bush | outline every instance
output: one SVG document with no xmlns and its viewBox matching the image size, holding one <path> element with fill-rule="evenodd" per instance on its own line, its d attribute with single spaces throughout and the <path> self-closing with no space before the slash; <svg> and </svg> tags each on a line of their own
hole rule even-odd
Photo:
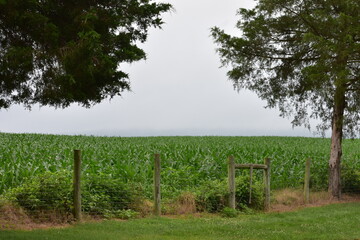
<svg viewBox="0 0 360 240">
<path fill-rule="evenodd" d="M 341 179 L 342 191 L 345 193 L 360 193 L 360 170 L 352 168 L 347 166 L 343 166 L 341 172 Z"/>
<path fill-rule="evenodd" d="M 221 212 L 222 217 L 233 218 L 237 217 L 239 215 L 239 211 L 238 210 L 227 207 L 225 207 Z"/>
<path fill-rule="evenodd" d="M 197 210 L 202 211 L 206 211 L 211 213 L 218 212 L 222 211 L 228 204 L 229 197 L 228 188 L 228 180 L 215 180 L 207 182 L 196 191 L 196 200 Z M 260 182 L 253 179 L 252 194 L 252 200 L 250 205 L 249 202 L 249 198 L 250 194 L 249 187 L 249 176 L 242 176 L 236 177 L 235 181 L 236 189 L 236 209 L 243 210 L 247 210 L 247 208 L 252 208 L 258 210 L 263 209 L 264 205 L 263 186 Z"/>
<path fill-rule="evenodd" d="M 82 195 L 83 211 L 91 214 L 104 216 L 104 214 L 108 215 L 116 215 L 121 210 L 127 210 L 132 208 L 139 199 L 137 192 L 137 188 L 133 184 L 127 183 L 126 184 L 119 179 L 115 179 L 108 175 L 101 174 L 99 175 L 87 175 L 84 179 L 82 190 Z"/>
<path fill-rule="evenodd" d="M 207 182 L 196 190 L 196 207 L 198 211 L 206 211 L 212 213 L 216 212 L 220 212 L 226 205 L 227 207 L 228 199 L 228 194 L 227 185 L 225 181 L 215 180 L 213 181 L 209 181 Z"/>
<path fill-rule="evenodd" d="M 66 219 L 70 217 L 73 204 L 72 187 L 72 180 L 70 172 L 66 171 L 60 171 L 55 173 L 47 172 L 27 180 L 20 186 L 11 190 L 5 194 L 5 198 L 21 207 L 26 211 L 34 218 L 49 217 L 49 213 L 53 217 L 59 218 L 59 216 Z"/>
<path fill-rule="evenodd" d="M 25 209 L 34 219 L 47 213 L 56 214 L 57 217 L 61 216 L 67 219 L 71 218 L 73 209 L 73 204 L 72 173 L 69 171 L 61 171 L 57 172 L 49 172 L 33 177 L 20 186 L 9 191 L 5 196 L 5 198 Z M 117 179 L 113 179 L 107 175 L 87 175 L 83 177 L 81 194 L 82 196 L 82 208 L 83 212 L 93 214 L 104 217 L 113 217 L 130 218 L 137 215 L 129 210 L 137 199 L 136 188 L 124 183 Z"/>
</svg>

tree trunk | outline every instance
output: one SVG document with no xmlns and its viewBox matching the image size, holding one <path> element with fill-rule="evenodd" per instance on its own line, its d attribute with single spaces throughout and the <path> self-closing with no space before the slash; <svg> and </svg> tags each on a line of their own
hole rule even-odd
<svg viewBox="0 0 360 240">
<path fill-rule="evenodd" d="M 339 199 L 341 198 L 340 167 L 342 151 L 341 141 L 342 137 L 342 130 L 338 129 L 338 128 L 333 126 L 332 132 L 331 145 L 331 151 L 329 163 L 329 193 L 330 191 L 332 197 Z"/>
<path fill-rule="evenodd" d="M 337 87 L 335 91 L 334 105 L 332 125 L 331 150 L 329 164 L 329 192 L 333 198 L 341 199 L 341 190 L 340 171 L 342 151 L 342 146 L 343 124 L 343 120 L 345 104 L 345 88 Z"/>
</svg>

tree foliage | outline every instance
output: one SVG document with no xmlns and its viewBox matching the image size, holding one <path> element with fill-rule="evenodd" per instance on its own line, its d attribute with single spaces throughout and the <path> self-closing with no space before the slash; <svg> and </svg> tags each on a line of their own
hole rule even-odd
<svg viewBox="0 0 360 240">
<path fill-rule="evenodd" d="M 294 126 L 303 125 L 309 127 L 309 118 L 320 119 L 322 123 L 317 128 L 322 131 L 331 128 L 334 121 L 335 105 L 344 111 L 338 120 L 342 122 L 346 133 L 352 136 L 359 132 L 360 119 L 360 0 L 259 0 L 254 9 L 239 9 L 240 20 L 237 25 L 240 37 L 231 36 L 215 26 L 212 30 L 212 35 L 219 46 L 218 51 L 224 66 L 231 65 L 231 70 L 227 73 L 237 89 L 245 88 L 256 92 L 259 97 L 267 101 L 269 107 L 279 107 L 282 116 L 294 116 L 293 122 Z"/>
<path fill-rule="evenodd" d="M 127 74 L 119 69 L 119 64 L 125 62 L 130 63 L 145 58 L 145 52 L 136 45 L 146 41 L 149 27 L 160 27 L 163 23 L 160 15 L 169 10 L 172 6 L 162 3 L 154 3 L 150 0 L 0 0 L 0 108 L 6 108 L 15 103 L 21 103 L 27 106 L 37 103 L 59 107 L 66 107 L 73 103 L 78 103 L 84 106 L 88 107 L 108 97 L 113 97 L 130 88 Z"/>
</svg>

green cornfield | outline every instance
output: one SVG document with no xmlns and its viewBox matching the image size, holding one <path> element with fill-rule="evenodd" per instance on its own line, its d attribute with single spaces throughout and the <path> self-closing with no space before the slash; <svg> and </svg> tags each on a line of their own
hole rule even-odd
<svg viewBox="0 0 360 240">
<path fill-rule="evenodd" d="M 115 178 L 119 178 L 126 182 L 134 182 L 141 183 L 147 194 L 151 197 L 153 177 L 153 159 L 155 153 L 160 153 L 162 162 L 162 190 L 165 196 L 175 194 L 179 192 L 193 189 L 207 181 L 217 179 L 224 179 L 227 175 L 227 159 L 229 155 L 234 155 L 236 163 L 263 163 L 265 157 L 271 158 L 272 164 L 272 171 L 271 184 L 272 188 L 298 187 L 302 185 L 304 173 L 304 166 L 307 158 L 312 158 L 312 188 L 324 189 L 327 184 L 328 163 L 330 146 L 330 139 L 320 138 L 285 137 L 219 137 L 215 136 L 195 137 L 110 137 L 47 135 L 33 134 L 16 134 L 0 133 L 0 194 L 13 187 L 19 186 L 25 180 L 46 171 L 72 170 L 73 158 L 73 149 L 82 149 L 83 161 L 82 169 L 84 174 L 91 173 L 108 174 Z M 348 139 L 343 141 L 343 165 L 349 168 L 360 169 L 360 139 L 352 140 Z M 239 170 L 237 174 L 244 174 Z"/>
</svg>

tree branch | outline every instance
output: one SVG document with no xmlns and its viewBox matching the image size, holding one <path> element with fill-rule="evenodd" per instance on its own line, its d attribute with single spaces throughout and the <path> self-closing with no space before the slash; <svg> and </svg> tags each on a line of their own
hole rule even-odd
<svg viewBox="0 0 360 240">
<path fill-rule="evenodd" d="M 297 16 L 299 16 L 305 24 L 309 26 L 315 33 L 316 35 L 321 36 L 322 36 L 316 27 L 312 24 L 305 18 L 304 17 L 302 14 L 295 11 L 287 7 L 284 7 L 285 9 L 294 14 Z"/>
</svg>

